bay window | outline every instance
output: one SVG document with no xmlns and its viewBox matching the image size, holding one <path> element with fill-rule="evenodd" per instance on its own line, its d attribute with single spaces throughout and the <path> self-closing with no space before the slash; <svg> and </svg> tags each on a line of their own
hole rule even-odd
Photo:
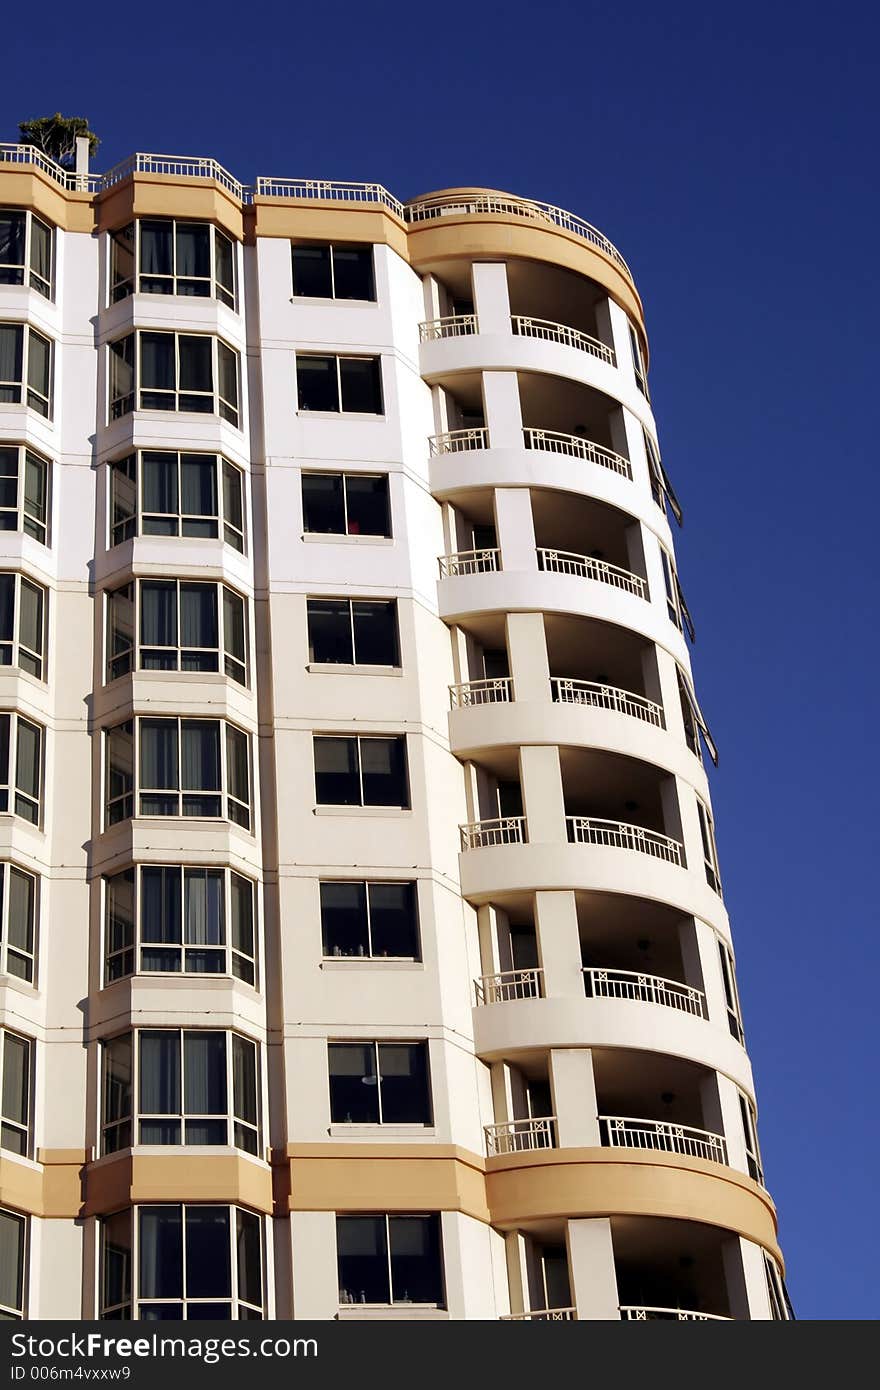
<svg viewBox="0 0 880 1390">
<path fill-rule="evenodd" d="M 397 607 L 395 601 L 308 599 L 307 604 L 309 647 L 309 662 L 317 664 L 377 665 L 395 667 L 399 665 L 397 619 Z"/>
<path fill-rule="evenodd" d="M 0 975 L 7 974 L 32 984 L 36 977 L 38 878 L 9 862 L 0 862 Z"/>
<path fill-rule="evenodd" d="M 298 391 L 298 409 L 302 412 L 314 411 L 334 413 L 383 414 L 383 405 L 380 358 L 333 355 L 298 354 L 296 360 Z"/>
<path fill-rule="evenodd" d="M 110 379 L 109 388 L 111 420 L 136 409 L 217 414 L 237 427 L 239 423 L 239 359 L 237 353 L 216 336 L 139 330 L 109 345 Z"/>
<path fill-rule="evenodd" d="M 111 303 L 116 302 L 135 292 L 215 298 L 235 309 L 235 245 L 231 238 L 210 223 L 183 221 L 172 219 L 139 219 L 111 235 Z"/>
<path fill-rule="evenodd" d="M 317 803 L 333 805 L 409 807 L 405 737 L 343 736 L 317 735 L 313 738 Z"/>
<path fill-rule="evenodd" d="M 336 1215 L 337 1262 L 340 1306 L 353 1303 L 385 1306 L 399 1304 L 420 1304 L 435 1307 L 444 1307 L 443 1277 L 439 1215 Z"/>
<path fill-rule="evenodd" d="M 221 672 L 244 686 L 248 683 L 246 599 L 223 584 L 142 578 L 107 594 L 107 681 L 111 681 L 135 669 L 190 672 Z"/>
<path fill-rule="evenodd" d="M 111 545 L 116 545 L 137 535 L 219 538 L 240 552 L 244 552 L 244 476 L 241 470 L 217 455 L 185 452 L 146 450 L 110 464 Z"/>
<path fill-rule="evenodd" d="M 53 343 L 29 325 L 6 323 L 0 323 L 0 404 L 24 404 L 46 418 L 52 418 Z"/>
<path fill-rule="evenodd" d="M 26 1259 L 27 1245 L 27 1218 L 15 1212 L 0 1208 L 0 1321 L 23 1320 L 25 1312 Z"/>
<path fill-rule="evenodd" d="M 33 1045 L 30 1039 L 0 1028 L 0 1148 L 23 1157 L 32 1157 L 31 1108 L 32 1070 Z"/>
<path fill-rule="evenodd" d="M 0 531 L 19 531 L 44 544 L 49 544 L 49 510 L 50 502 L 49 487 L 51 464 L 25 445 L 2 445 L 0 449 Z"/>
<path fill-rule="evenodd" d="M 105 979 L 107 983 L 137 973 L 224 974 L 256 985 L 256 884 L 231 869 L 144 864 L 105 879 Z"/>
<path fill-rule="evenodd" d="M 13 666 L 27 672 L 40 680 L 44 678 L 47 596 L 45 589 L 20 574 L 0 573 L 0 666 Z"/>
<path fill-rule="evenodd" d="M 176 816 L 227 819 L 249 830 L 251 826 L 250 769 L 250 736 L 224 720 L 141 717 L 106 730 L 106 821 L 110 826 L 134 814 L 145 816 Z"/>
<path fill-rule="evenodd" d="M 339 881 L 323 881 L 320 885 L 320 905 L 324 957 L 357 957 L 417 959 L 419 954 L 418 922 L 416 900 L 416 887 L 414 883 Z"/>
<path fill-rule="evenodd" d="M 53 261 L 54 229 L 30 211 L 0 207 L 0 285 L 28 285 L 49 300 L 53 299 Z"/>
<path fill-rule="evenodd" d="M 43 772 L 43 731 L 41 727 L 15 713 L 1 713 L 0 718 L 0 813 L 13 813 L 35 825 L 40 824 Z"/>
<path fill-rule="evenodd" d="M 387 1125 L 431 1125 L 432 1119 L 427 1043 L 372 1042 L 348 1042 L 328 1043 L 328 1054 L 331 1119 L 332 1123 Z"/>
</svg>

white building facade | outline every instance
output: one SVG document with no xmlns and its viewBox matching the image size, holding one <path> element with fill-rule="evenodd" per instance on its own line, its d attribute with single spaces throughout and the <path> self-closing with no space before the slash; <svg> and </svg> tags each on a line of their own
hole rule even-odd
<svg viewBox="0 0 880 1390">
<path fill-rule="evenodd" d="M 247 189 L 212 161 L 136 156 L 105 176 L 64 174 L 29 147 L 0 146 L 0 1046 L 0 1318 L 761 1319 L 789 1317 L 773 1204 L 765 1187 L 704 763 L 715 752 L 694 692 L 671 522 L 680 511 L 662 463 L 649 397 L 643 309 L 627 265 L 602 234 L 564 211 L 492 190 L 451 190 L 402 205 L 381 187 L 262 179 Z"/>
</svg>

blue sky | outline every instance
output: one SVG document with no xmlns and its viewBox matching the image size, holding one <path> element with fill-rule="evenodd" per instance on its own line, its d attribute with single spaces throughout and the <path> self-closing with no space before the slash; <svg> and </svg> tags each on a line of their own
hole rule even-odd
<svg viewBox="0 0 880 1390">
<path fill-rule="evenodd" d="M 16 140 L 18 120 L 55 111 L 87 115 L 102 138 L 98 170 L 136 150 L 215 156 L 245 183 L 260 174 L 381 181 L 401 198 L 452 185 L 489 185 L 552 201 L 593 221 L 615 241 L 633 268 L 645 303 L 653 356 L 651 383 L 665 464 L 685 507 L 685 529 L 676 537 L 682 583 L 698 629 L 694 660 L 698 693 L 722 755 L 713 791 L 726 897 L 732 918 L 749 1045 L 756 1071 L 765 1169 L 777 1204 L 795 1309 L 802 1318 L 876 1318 L 878 1101 L 874 1071 L 880 924 L 871 886 L 878 864 L 878 478 L 876 428 L 878 281 L 878 11 L 865 4 L 686 3 L 447 3 L 441 6 L 261 3 L 156 10 L 151 19 L 96 0 L 86 13 L 50 2 L 27 24 L 5 27 L 0 140 Z"/>
</svg>

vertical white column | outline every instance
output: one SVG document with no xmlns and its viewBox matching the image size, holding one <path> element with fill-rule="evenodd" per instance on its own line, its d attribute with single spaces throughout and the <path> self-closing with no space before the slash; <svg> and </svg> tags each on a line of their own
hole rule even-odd
<svg viewBox="0 0 880 1390">
<path fill-rule="evenodd" d="M 527 488 L 496 488 L 494 495 L 496 526 L 499 546 L 501 550 L 501 562 L 503 570 L 537 571 L 536 543 L 530 493 Z"/>
<path fill-rule="evenodd" d="M 290 1221 L 293 1256 L 293 1316 L 297 1319 L 328 1319 L 333 1317 L 339 1305 L 339 1297 L 336 1246 L 335 1212 L 300 1211 L 291 1213 Z"/>
<path fill-rule="evenodd" d="M 718 1026 L 728 1030 L 727 1004 L 720 964 L 719 951 L 719 939 L 711 927 L 699 920 L 694 920 L 694 930 L 709 1019 Z"/>
<path fill-rule="evenodd" d="M 561 843 L 565 841 L 565 805 L 558 747 L 542 746 L 521 746 L 519 756 L 524 810 L 527 822 L 529 843 Z"/>
<path fill-rule="evenodd" d="M 506 263 L 476 262 L 472 268 L 472 278 L 475 310 L 478 320 L 478 331 L 482 334 L 495 333 L 509 335 L 511 331 L 510 309 Z"/>
<path fill-rule="evenodd" d="M 592 1053 L 588 1048 L 554 1049 L 550 1049 L 550 1078 L 557 1124 L 557 1139 L 560 1148 L 596 1148 L 600 1146 L 597 1102 Z"/>
<path fill-rule="evenodd" d="M 632 353 L 629 335 L 629 320 L 624 310 L 614 301 L 609 299 L 608 306 L 614 348 L 618 368 L 632 384 L 634 389 L 638 391 L 632 359 Z"/>
<path fill-rule="evenodd" d="M 491 371 L 483 373 L 482 384 L 485 413 L 491 447 L 523 449 L 522 420 L 517 373 L 513 372 Z"/>
<path fill-rule="evenodd" d="M 543 613 L 508 613 L 506 620 L 506 632 L 508 656 L 514 688 L 514 697 L 517 702 L 535 701 L 545 704 L 550 701 L 550 675 Z"/>
<path fill-rule="evenodd" d="M 610 1218 L 598 1218 L 569 1220 L 566 1234 L 572 1294 L 578 1320 L 619 1320 L 619 1303 Z"/>
<path fill-rule="evenodd" d="M 528 1256 L 527 1239 L 520 1233 L 515 1231 L 505 1234 L 505 1251 L 508 1281 L 510 1312 L 514 1314 L 530 1311 L 530 1295 L 528 1275 Z"/>
<path fill-rule="evenodd" d="M 544 992 L 547 997 L 563 996 L 580 997 L 584 994 L 580 943 L 575 894 L 569 891 L 542 891 L 535 894 L 535 922 L 539 959 L 543 974 Z"/>
<path fill-rule="evenodd" d="M 722 1257 L 727 1285 L 731 1316 L 739 1320 L 772 1320 L 772 1315 L 761 1247 L 741 1237 L 733 1236 L 722 1243 Z"/>
</svg>

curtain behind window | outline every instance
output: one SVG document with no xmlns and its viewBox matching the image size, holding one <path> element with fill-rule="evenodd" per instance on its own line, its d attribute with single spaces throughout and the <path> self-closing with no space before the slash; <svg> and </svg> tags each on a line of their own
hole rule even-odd
<svg viewBox="0 0 880 1390">
<path fill-rule="evenodd" d="M 181 764 L 183 790 L 202 791 L 218 791 L 220 787 L 220 766 L 219 725 L 201 721 L 184 721 L 182 725 Z"/>
<path fill-rule="evenodd" d="M 141 786 L 146 788 L 178 790 L 178 727 L 176 721 L 160 721 L 142 720 L 141 725 Z"/>
<path fill-rule="evenodd" d="M 139 1107 L 141 1114 L 176 1115 L 181 1111 L 180 1035 L 175 1031 L 154 1031 L 142 1030 L 139 1039 Z"/>
<path fill-rule="evenodd" d="M 22 379 L 23 345 L 23 330 L 21 326 L 5 324 L 0 326 L 0 384 L 20 384 Z M 17 400 L 18 395 L 0 393 L 0 399 L 8 401 Z"/>
</svg>

